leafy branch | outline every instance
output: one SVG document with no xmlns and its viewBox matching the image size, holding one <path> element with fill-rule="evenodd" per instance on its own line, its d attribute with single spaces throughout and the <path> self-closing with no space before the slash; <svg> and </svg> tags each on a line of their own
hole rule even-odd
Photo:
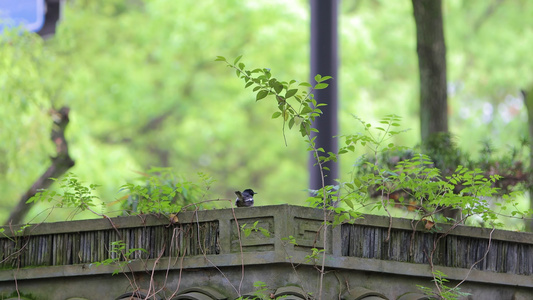
<svg viewBox="0 0 533 300">
<path fill-rule="evenodd" d="M 285 144 L 287 145 L 286 137 L 284 131 L 286 126 L 290 129 L 297 125 L 302 137 L 310 136 L 311 132 L 319 132 L 314 128 L 312 128 L 312 122 L 323 112 L 318 108 L 327 104 L 319 103 L 314 99 L 313 91 L 327 88 L 328 84 L 323 82 L 333 77 L 317 75 L 315 77 L 316 84 L 312 85 L 307 82 L 297 82 L 296 80 L 284 81 L 280 81 L 272 76 L 270 69 L 264 68 L 258 68 L 246 71 L 244 62 L 240 62 L 242 55 L 235 59 L 233 63 L 228 62 L 226 58 L 221 56 L 216 57 L 216 61 L 226 62 L 227 66 L 234 69 L 238 77 L 244 80 L 246 88 L 252 87 L 252 91 L 256 94 L 256 102 L 273 95 L 279 110 L 272 114 L 272 119 L 282 117 L 283 121 L 283 133 Z"/>
</svg>

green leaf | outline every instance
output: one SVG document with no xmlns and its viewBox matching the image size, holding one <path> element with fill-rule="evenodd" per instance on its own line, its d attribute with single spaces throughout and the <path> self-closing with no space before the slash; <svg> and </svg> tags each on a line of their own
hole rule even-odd
<svg viewBox="0 0 533 300">
<path fill-rule="evenodd" d="M 275 81 L 271 86 L 273 86 L 274 89 L 277 94 L 278 94 L 283 90 L 283 86 L 279 81 Z"/>
<path fill-rule="evenodd" d="M 256 100 L 257 101 L 258 101 L 266 97 L 267 96 L 269 92 L 266 90 L 261 90 L 257 93 Z"/>
<path fill-rule="evenodd" d="M 322 80 L 322 76 L 320 74 L 316 74 L 314 78 L 316 82 L 320 83 Z"/>
<path fill-rule="evenodd" d="M 354 209 L 354 207 L 353 202 L 349 199 L 348 198 L 343 200 L 346 204 L 348 206 L 352 209 Z M 353 187 L 352 188 L 353 190 Z"/>
<path fill-rule="evenodd" d="M 244 55 L 241 55 L 239 56 L 235 59 L 233 64 L 236 65 L 242 57 Z"/>
<path fill-rule="evenodd" d="M 277 118 L 281 116 L 281 112 L 278 111 L 278 112 L 273 113 L 272 118 L 273 119 Z"/>
<path fill-rule="evenodd" d="M 315 85 L 314 89 L 318 90 L 320 89 L 324 89 L 328 87 L 328 84 L 326 83 L 317 83 L 319 84 Z"/>
<path fill-rule="evenodd" d="M 300 112 L 301 115 L 309 113 L 313 111 L 311 107 L 307 106 L 305 106 L 301 109 L 303 110 Z"/>
<path fill-rule="evenodd" d="M 217 56 L 215 60 L 216 61 L 220 61 L 227 62 L 226 58 L 222 56 Z"/>
<path fill-rule="evenodd" d="M 288 128 L 291 129 L 292 129 L 292 128 L 294 124 L 295 123 L 294 118 L 291 118 L 288 123 Z"/>
<path fill-rule="evenodd" d="M 286 100 L 287 99 L 295 95 L 298 91 L 298 89 L 290 89 L 292 90 L 288 90 L 285 95 Z"/>
</svg>

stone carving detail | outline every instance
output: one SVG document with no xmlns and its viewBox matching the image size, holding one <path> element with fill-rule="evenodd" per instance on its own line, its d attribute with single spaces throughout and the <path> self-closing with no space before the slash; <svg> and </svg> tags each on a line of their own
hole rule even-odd
<svg viewBox="0 0 533 300">
<path fill-rule="evenodd" d="M 241 242 L 243 252 L 260 251 L 274 251 L 274 238 L 275 236 L 274 217 L 261 217 L 259 218 L 247 218 L 238 220 L 238 224 L 240 228 L 246 224 L 245 228 L 249 228 L 253 227 L 255 222 L 258 222 L 256 226 L 257 229 L 261 228 L 262 229 L 267 230 L 270 236 L 265 236 L 261 230 L 253 230 L 246 238 L 243 231 L 241 230 Z M 231 252 L 240 252 L 239 238 L 236 225 L 234 220 L 232 220 L 231 229 Z"/>
<path fill-rule="evenodd" d="M 301 248 L 303 250 L 307 250 L 311 248 L 323 249 L 324 242 L 323 240 L 324 236 L 323 227 L 323 221 L 314 219 L 310 219 L 300 218 L 294 217 L 295 229 L 295 236 L 297 245 L 295 245 L 295 249 Z M 331 238 L 331 234 L 328 240 L 328 246 L 327 248 L 331 249 L 330 244 Z"/>
</svg>

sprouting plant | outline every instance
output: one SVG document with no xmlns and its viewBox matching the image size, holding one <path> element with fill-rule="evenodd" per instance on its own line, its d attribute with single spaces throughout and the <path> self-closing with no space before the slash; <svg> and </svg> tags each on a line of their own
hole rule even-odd
<svg viewBox="0 0 533 300">
<path fill-rule="evenodd" d="M 201 202 L 205 197 L 206 192 L 210 189 L 213 179 L 204 173 L 198 173 L 202 185 L 176 177 L 170 168 L 152 168 L 146 173 L 141 173 L 144 184 L 127 183 L 121 187 L 121 191 L 126 192 L 126 196 L 122 198 L 124 200 L 122 208 L 124 212 L 131 213 L 158 213 L 179 212 L 185 206 Z"/>
<path fill-rule="evenodd" d="M 55 201 L 55 206 L 62 208 L 74 208 L 78 211 L 83 211 L 88 210 L 95 213 L 92 208 L 97 205 L 93 202 L 100 198 L 93 193 L 99 185 L 93 184 L 86 185 L 81 181 L 73 173 L 69 173 L 61 179 L 52 179 L 58 183 L 61 191 L 57 192 L 52 190 L 41 190 L 28 200 L 27 203 L 39 201 L 40 200 L 50 202 Z"/>
<path fill-rule="evenodd" d="M 325 251 L 324 249 L 312 248 L 311 251 L 313 251 L 309 254 L 305 256 L 306 261 L 307 263 L 311 262 L 315 263 L 321 260 L 321 255 L 323 256 L 325 255 Z"/>
<path fill-rule="evenodd" d="M 135 248 L 127 249 L 125 242 L 121 240 L 117 240 L 119 241 L 114 241 L 110 243 L 110 248 L 109 253 L 110 258 L 99 262 L 93 263 L 97 266 L 102 265 L 106 265 L 117 264 L 118 268 L 113 271 L 112 275 L 115 275 L 122 271 L 126 265 L 132 263 L 132 256 L 137 252 L 143 252 L 148 253 L 148 251 L 142 248 Z"/>
<path fill-rule="evenodd" d="M 266 229 L 262 227 L 259 227 L 257 226 L 259 221 L 257 221 L 251 226 L 247 226 L 247 224 L 245 224 L 241 225 L 241 230 L 243 233 L 245 237 L 247 237 L 253 232 L 260 232 L 266 237 L 270 237 L 270 232 Z"/>
<path fill-rule="evenodd" d="M 14 236 L 22 235 L 27 228 L 31 227 L 31 225 L 29 224 L 25 224 L 21 226 L 18 229 L 12 233 L 14 233 Z M 0 228 L 0 234 L 13 242 L 16 242 L 16 239 L 5 233 L 5 228 Z"/>
<path fill-rule="evenodd" d="M 437 291 L 425 286 L 417 285 L 417 288 L 426 295 L 434 299 L 438 299 L 455 300 L 460 298 L 469 296 L 469 293 L 461 292 L 459 286 L 452 287 L 448 287 L 446 284 L 450 281 L 446 279 L 447 275 L 442 272 L 436 269 L 433 273 L 434 280 L 437 290 Z"/>
</svg>

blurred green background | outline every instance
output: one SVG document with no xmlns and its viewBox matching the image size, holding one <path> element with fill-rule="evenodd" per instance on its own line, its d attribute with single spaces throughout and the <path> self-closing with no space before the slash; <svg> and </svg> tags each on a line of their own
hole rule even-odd
<svg viewBox="0 0 533 300">
<path fill-rule="evenodd" d="M 270 119 L 277 105 L 267 99 L 255 103 L 255 98 L 224 64 L 213 62 L 217 55 L 233 58 L 242 54 L 246 66 L 271 68 L 274 76 L 282 80 L 309 81 L 309 5 L 307 1 L 257 0 L 177 1 L 92 0 L 67 2 L 55 36 L 45 41 L 33 34 L 18 35 L 5 32 L 0 46 L 0 220 L 5 220 L 18 199 L 46 169 L 55 150 L 49 138 L 52 124 L 48 109 L 65 105 L 71 107 L 70 122 L 66 131 L 71 155 L 77 163 L 71 170 L 84 182 L 100 184 L 98 195 L 102 200 L 101 212 L 119 214 L 120 185 L 139 179 L 139 173 L 154 167 L 170 167 L 185 180 L 198 181 L 197 172 L 207 173 L 215 180 L 207 198 L 234 199 L 233 191 L 252 187 L 257 192 L 256 205 L 288 203 L 304 205 L 308 180 L 306 146 L 297 132 L 287 132 L 288 147 L 284 143 L 280 121 Z M 519 91 L 533 84 L 533 61 L 531 56 L 533 43 L 533 2 L 526 0 L 491 1 L 487 0 L 444 0 L 443 4 L 448 67 L 450 129 L 460 147 L 474 156 L 481 150 L 480 141 L 490 138 L 494 147 L 503 154 L 527 134 L 527 116 Z M 418 98 L 418 72 L 415 29 L 411 1 L 369 0 L 365 1 L 342 1 L 339 19 L 340 47 L 340 135 L 362 130 L 354 114 L 371 123 L 390 113 L 403 117 L 403 127 L 413 129 L 397 137 L 394 143 L 412 147 L 419 143 Z M 26 221 L 78 219 L 95 216 L 58 210 L 49 215 L 51 203 L 39 203 L 32 210 Z M 342 156 L 340 176 L 348 178 L 357 157 Z"/>
</svg>

